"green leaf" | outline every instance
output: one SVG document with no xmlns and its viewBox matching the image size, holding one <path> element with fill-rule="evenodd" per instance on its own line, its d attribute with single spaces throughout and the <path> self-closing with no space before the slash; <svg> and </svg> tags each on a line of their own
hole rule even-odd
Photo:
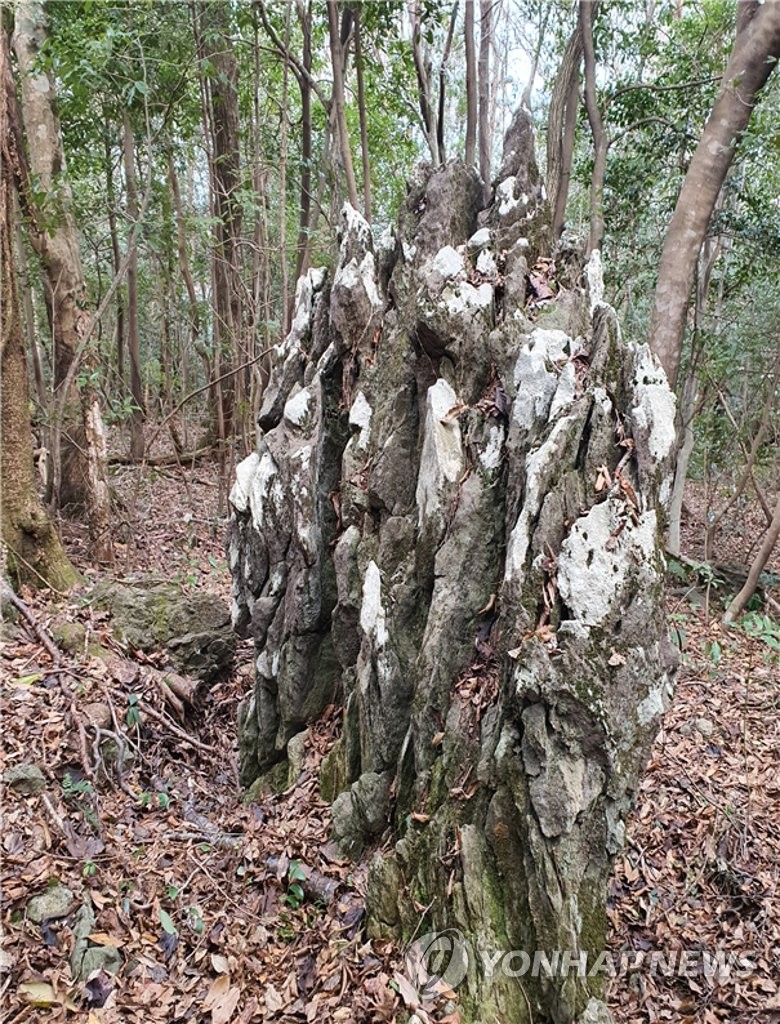
<svg viewBox="0 0 780 1024">
<path fill-rule="evenodd" d="M 160 923 L 163 929 L 167 934 L 172 935 L 177 934 L 177 929 L 169 913 L 160 907 L 159 913 Z"/>
</svg>

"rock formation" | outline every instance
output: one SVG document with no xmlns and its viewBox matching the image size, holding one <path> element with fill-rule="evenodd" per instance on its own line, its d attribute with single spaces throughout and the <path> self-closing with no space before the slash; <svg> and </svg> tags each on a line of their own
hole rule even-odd
<svg viewBox="0 0 780 1024">
<path fill-rule="evenodd" d="M 421 170 L 410 186 L 397 229 L 375 241 L 362 217 L 345 206 L 336 273 L 313 270 L 298 283 L 292 331 L 276 351 L 260 418 L 262 441 L 236 471 L 228 546 L 234 593 L 234 625 L 256 641 L 256 682 L 240 713 L 241 773 L 247 785 L 284 757 L 288 741 L 332 701 L 344 704 L 344 733 L 323 767 L 323 789 L 333 801 L 334 830 L 343 848 L 357 858 L 390 834 L 393 852 L 373 856 L 369 890 L 370 929 L 400 937 L 457 928 L 474 950 L 566 951 L 594 956 L 604 947 L 606 886 L 611 859 L 622 844 L 624 822 L 671 689 L 672 664 L 661 606 L 663 565 L 660 540 L 674 436 L 674 399 L 647 348 L 623 338 L 614 311 L 605 303 L 597 253 L 585 268 L 560 254 L 553 260 L 528 116 L 521 111 L 512 122 L 491 207 L 480 210 L 481 182 L 459 162 Z M 458 991 L 464 1022 L 601 1020 L 603 974 L 515 978 L 486 972 L 476 954 Z"/>
</svg>

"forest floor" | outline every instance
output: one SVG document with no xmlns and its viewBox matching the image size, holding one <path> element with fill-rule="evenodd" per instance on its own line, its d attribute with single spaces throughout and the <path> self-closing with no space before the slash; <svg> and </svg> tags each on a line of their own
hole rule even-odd
<svg viewBox="0 0 780 1024">
<path fill-rule="evenodd" d="M 111 635 L 108 617 L 92 608 L 86 531 L 69 523 L 65 533 L 70 553 L 88 580 L 84 589 L 65 598 L 24 592 L 40 634 L 19 623 L 2 651 L 3 768 L 22 763 L 38 765 L 46 783 L 34 796 L 6 789 L 3 798 L 1 1000 L 3 1021 L 187 1021 L 240 1024 L 258 1021 L 391 1022 L 406 1019 L 409 986 L 404 984 L 402 949 L 368 939 L 363 928 L 365 869 L 343 860 L 329 840 L 329 810 L 318 794 L 318 764 L 340 732 L 340 714 L 331 708 L 308 731 L 305 765 L 297 783 L 280 796 L 247 806 L 237 785 L 236 708 L 252 681 L 251 647 L 241 643 L 233 675 L 210 689 L 203 704 L 182 723 L 170 716 L 159 681 L 159 659 L 123 648 Z M 669 622 L 684 653 L 675 698 L 655 745 L 610 887 L 610 949 L 632 955 L 608 986 L 616 1022 L 780 1022 L 778 975 L 780 951 L 780 690 L 772 620 L 756 615 L 732 629 L 719 623 L 720 591 L 673 579 L 668 599 Z M 214 467 L 206 462 L 186 470 L 119 468 L 114 480 L 122 505 L 114 575 L 176 580 L 184 593 L 205 590 L 229 597 L 229 580 L 223 550 L 224 520 L 216 506 Z M 95 916 L 88 933 L 93 946 L 118 949 L 123 963 L 118 975 L 98 970 L 86 981 L 74 982 L 69 962 L 76 938 L 75 910 L 91 901 Z M 751 506 L 738 508 L 717 536 L 717 559 L 744 563 L 761 532 L 762 512 Z M 714 975 L 650 968 L 650 952 L 716 951 L 744 960 Z M 88 708 L 108 704 L 128 755 L 121 778 L 106 769 Z M 27 911 L 31 899 L 58 883 L 71 891 L 67 915 L 35 925 Z M 703 492 L 690 488 L 684 550 L 693 559 L 701 556 Z M 41 642 L 57 624 L 71 621 L 84 626 L 84 650 L 68 653 Z M 416 1008 L 419 1019 L 458 1024 L 457 1000 Z M 91 654 L 93 639 L 110 649 L 109 657 Z"/>
</svg>

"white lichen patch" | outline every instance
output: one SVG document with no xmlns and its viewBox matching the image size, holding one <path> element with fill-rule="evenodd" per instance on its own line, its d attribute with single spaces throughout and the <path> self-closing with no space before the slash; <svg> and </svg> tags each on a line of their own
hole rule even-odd
<svg viewBox="0 0 780 1024">
<path fill-rule="evenodd" d="M 516 181 L 515 177 L 511 176 L 498 184 L 496 190 L 496 200 L 499 204 L 498 208 L 499 216 L 505 217 L 519 204 L 519 200 L 515 197 L 514 192 Z"/>
<path fill-rule="evenodd" d="M 591 316 L 599 305 L 603 303 L 604 291 L 603 268 L 599 249 L 594 249 L 586 265 L 585 272 L 587 282 Z"/>
<path fill-rule="evenodd" d="M 308 388 L 302 388 L 294 393 L 288 400 L 284 406 L 283 415 L 286 422 L 292 426 L 299 429 L 303 428 L 307 420 L 312 396 Z"/>
<path fill-rule="evenodd" d="M 663 685 L 651 689 L 645 698 L 641 701 L 637 707 L 637 716 L 638 720 L 641 725 L 646 725 L 654 719 L 659 718 L 666 711 L 666 703 Z"/>
<path fill-rule="evenodd" d="M 480 462 L 485 470 L 492 471 L 500 466 L 506 434 L 505 428 L 501 425 L 497 425 L 491 424 L 487 443 L 484 449 L 480 452 L 479 456 Z"/>
<path fill-rule="evenodd" d="M 574 362 L 569 362 L 564 365 L 559 377 L 556 391 L 551 404 L 549 415 L 550 419 L 554 419 L 563 412 L 569 409 L 574 401 L 576 394 L 576 374 Z"/>
<path fill-rule="evenodd" d="M 446 280 L 454 278 L 465 272 L 465 261 L 463 255 L 450 245 L 447 245 L 440 250 L 432 260 L 430 265 L 430 269 L 439 274 Z"/>
<path fill-rule="evenodd" d="M 357 447 L 364 450 L 368 445 L 370 434 L 370 426 L 372 415 L 372 409 L 362 391 L 358 391 L 349 412 L 349 426 L 360 431 L 357 441 Z"/>
<path fill-rule="evenodd" d="M 282 499 L 282 489 L 278 479 L 278 469 L 270 453 L 266 450 L 261 457 L 255 473 L 251 481 L 249 502 L 255 529 L 261 531 L 263 524 L 266 505 L 272 497 L 278 502 Z"/>
<path fill-rule="evenodd" d="M 293 317 L 290 329 L 287 335 L 281 342 L 274 346 L 274 359 L 280 360 L 299 347 L 309 332 L 311 325 L 312 306 L 314 294 L 323 287 L 327 271 L 323 268 L 311 268 L 306 275 L 300 277 L 297 282 L 293 309 Z"/>
<path fill-rule="evenodd" d="M 372 559 L 367 566 L 363 584 L 362 599 L 360 614 L 360 624 L 363 631 L 369 638 L 373 639 L 377 647 L 383 647 L 388 639 L 388 633 L 386 627 L 386 614 L 382 602 L 382 591 L 380 570 Z"/>
<path fill-rule="evenodd" d="M 443 299 L 444 308 L 450 316 L 455 317 L 470 311 L 481 311 L 492 307 L 494 294 L 492 285 L 486 282 L 477 287 L 467 282 L 458 282 L 457 288 L 447 287 L 444 292 Z"/>
<path fill-rule="evenodd" d="M 490 245 L 491 239 L 491 233 L 489 227 L 483 227 L 476 231 L 468 240 L 467 247 L 470 252 L 478 252 Z"/>
<path fill-rule="evenodd" d="M 556 329 L 535 328 L 530 337 L 530 345 L 533 350 L 542 353 L 547 360 L 554 363 L 561 362 L 566 359 L 572 351 L 572 340 L 564 331 Z"/>
<path fill-rule="evenodd" d="M 443 489 L 457 481 L 463 472 L 464 460 L 460 427 L 456 416 L 448 415 L 458 403 L 457 395 L 445 379 L 440 378 L 427 391 L 424 436 L 416 493 L 416 500 L 421 524 L 439 511 Z"/>
<path fill-rule="evenodd" d="M 260 462 L 260 458 L 257 452 L 253 452 L 238 464 L 235 471 L 235 480 L 230 493 L 229 499 L 233 507 L 240 512 L 246 512 L 249 504 L 251 483 Z"/>
<path fill-rule="evenodd" d="M 363 216 L 346 201 L 341 210 L 342 230 L 342 237 L 340 250 L 342 257 L 346 256 L 347 249 L 351 242 L 355 242 L 363 249 L 369 249 L 372 244 L 372 238 L 370 226 Z"/>
<path fill-rule="evenodd" d="M 511 533 L 507 547 L 507 554 L 504 580 L 521 584 L 525 574 L 525 564 L 531 537 L 531 529 L 540 510 L 545 490 L 546 471 L 560 458 L 567 441 L 569 428 L 574 419 L 568 415 L 556 423 L 548 438 L 541 446 L 526 457 L 526 495 L 522 510 Z"/>
<path fill-rule="evenodd" d="M 491 251 L 485 249 L 479 253 L 476 263 L 476 268 L 477 272 L 489 278 L 493 279 L 497 277 L 498 273 L 498 269 L 494 255 Z"/>
<path fill-rule="evenodd" d="M 654 510 L 643 513 L 636 527 L 629 523 L 621 529 L 623 506 L 619 499 L 611 498 L 592 508 L 575 522 L 562 544 L 558 560 L 558 587 L 562 598 L 575 618 L 590 626 L 600 625 L 620 602 L 629 574 L 643 571 L 641 566 L 654 558 L 657 544 L 657 518 Z"/>
<path fill-rule="evenodd" d="M 676 442 L 676 430 L 675 426 L 676 406 L 675 396 L 669 388 L 663 369 L 655 362 L 647 345 L 640 345 L 637 352 L 637 367 L 634 380 L 634 406 L 631 413 L 637 432 L 646 436 L 650 453 L 656 461 L 663 461 L 671 454 Z"/>
</svg>

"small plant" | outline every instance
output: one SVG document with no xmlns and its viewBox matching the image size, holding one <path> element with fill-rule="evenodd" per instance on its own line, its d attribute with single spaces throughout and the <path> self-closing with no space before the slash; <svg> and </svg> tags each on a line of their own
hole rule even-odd
<svg viewBox="0 0 780 1024">
<path fill-rule="evenodd" d="M 86 879 L 95 876 L 97 869 L 97 865 L 93 861 L 88 859 L 84 863 L 82 869 L 82 877 Z"/>
<path fill-rule="evenodd" d="M 126 722 L 129 728 L 133 728 L 140 727 L 141 721 L 141 713 L 138 695 L 131 693 L 128 697 L 128 709 L 126 715 Z"/>
<path fill-rule="evenodd" d="M 161 908 L 159 910 L 159 918 L 161 926 L 166 934 L 171 935 L 177 934 L 177 928 L 172 918 L 168 912 Z"/>
<path fill-rule="evenodd" d="M 195 906 L 190 906 L 186 912 L 187 922 L 192 930 L 196 932 L 199 935 L 203 933 L 205 925 L 201 914 L 199 908 Z"/>
<path fill-rule="evenodd" d="M 305 872 L 298 861 L 292 860 L 289 865 L 287 877 L 287 890 L 284 897 L 284 901 L 293 909 L 298 909 L 303 903 L 305 899 L 305 894 L 301 882 L 305 880 L 306 876 Z"/>
<path fill-rule="evenodd" d="M 780 625 L 773 620 L 769 615 L 765 615 L 758 612 L 749 612 L 740 619 L 739 625 L 748 636 L 761 641 L 775 653 L 780 653 Z"/>
</svg>

